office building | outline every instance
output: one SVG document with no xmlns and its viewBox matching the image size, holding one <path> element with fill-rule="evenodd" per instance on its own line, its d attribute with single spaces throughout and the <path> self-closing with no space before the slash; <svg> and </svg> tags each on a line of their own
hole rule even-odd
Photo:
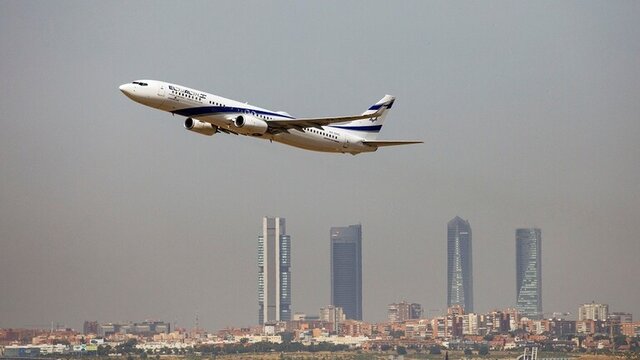
<svg viewBox="0 0 640 360">
<path fill-rule="evenodd" d="M 331 305 L 342 308 L 347 319 L 358 320 L 362 320 L 362 234 L 361 225 L 351 225 L 347 227 L 332 227 L 330 232 L 331 280 Z"/>
<path fill-rule="evenodd" d="M 131 334 L 145 336 L 149 336 L 157 334 L 167 334 L 171 332 L 170 324 L 166 322 L 160 321 L 147 320 L 139 323 L 105 323 L 97 325 L 97 335 L 103 337 L 118 334 Z"/>
<path fill-rule="evenodd" d="M 469 222 L 462 219 L 457 216 L 447 223 L 447 307 L 451 307 L 458 304 L 464 308 L 465 313 L 469 313 L 473 312 L 473 285 L 472 262 L 472 234 Z"/>
<path fill-rule="evenodd" d="M 532 319 L 542 319 L 542 308 L 541 247 L 541 230 L 537 228 L 522 228 L 516 230 L 516 289 L 517 293 L 516 306 L 520 316 Z"/>
<path fill-rule="evenodd" d="M 285 218 L 277 218 L 264 217 L 262 235 L 258 237 L 258 282 L 259 324 L 270 322 L 287 321 L 291 320 L 291 238 L 286 233 Z"/>
</svg>

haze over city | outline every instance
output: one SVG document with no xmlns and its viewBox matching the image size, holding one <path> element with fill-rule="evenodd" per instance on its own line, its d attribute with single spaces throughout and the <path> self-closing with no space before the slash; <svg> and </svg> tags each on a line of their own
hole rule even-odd
<svg viewBox="0 0 640 360">
<path fill-rule="evenodd" d="M 473 230 L 474 307 L 477 312 L 515 306 L 515 228 L 535 227 L 542 229 L 543 311 L 576 312 L 578 304 L 595 301 L 640 317 L 640 244 L 635 228 L 640 212 L 640 62 L 640 3 L 631 1 L 503 2 L 242 2 L 58 2 L 2 1 L 0 5 L 0 77 L 2 81 L 0 151 L 0 327 L 48 327 L 51 322 L 79 328 L 84 320 L 112 321 L 158 319 L 192 328 L 197 313 L 201 327 L 212 329 L 257 324 L 257 242 L 263 216 L 284 216 L 291 239 L 292 310 L 312 314 L 330 303 L 329 230 L 332 226 L 362 224 L 363 318 L 372 322 L 386 318 L 387 304 L 404 300 L 422 304 L 427 316 L 446 307 L 447 222 L 456 216 L 468 220 Z M 298 116 L 357 115 L 387 93 L 398 97 L 381 132 L 380 139 L 422 139 L 425 144 L 387 149 L 357 156 L 315 153 L 223 133 L 209 138 L 183 130 L 182 118 L 135 104 L 120 93 L 119 84 L 145 78 L 169 81 Z"/>
</svg>

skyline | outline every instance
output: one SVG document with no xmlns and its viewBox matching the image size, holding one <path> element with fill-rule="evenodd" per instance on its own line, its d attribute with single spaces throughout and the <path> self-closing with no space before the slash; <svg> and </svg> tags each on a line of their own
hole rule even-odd
<svg viewBox="0 0 640 360">
<path fill-rule="evenodd" d="M 385 319 L 387 304 L 405 300 L 422 304 L 426 311 L 446 307 L 446 222 L 459 213 L 473 223 L 474 311 L 515 305 L 515 228 L 538 227 L 545 231 L 542 257 L 544 309 L 575 313 L 575 304 L 593 301 L 608 303 L 611 310 L 640 313 L 640 288 L 629 285 L 627 279 L 640 277 L 640 244 L 635 227 L 640 209 L 639 125 L 640 63 L 640 5 L 636 2 L 594 2 L 477 3 L 421 2 L 397 4 L 253 2 L 190 3 L 109 3 L 2 1 L 0 9 L 0 72 L 4 85 L 0 99 L 0 275 L 0 327 L 64 322 L 79 328 L 85 319 L 106 320 L 159 318 L 191 328 L 197 313 L 202 327 L 215 328 L 256 323 L 256 236 L 265 213 L 286 216 L 288 234 L 292 237 L 293 311 L 314 312 L 330 303 L 330 269 L 327 230 L 336 224 L 363 224 L 363 313 L 366 320 Z M 379 138 L 420 138 L 424 144 L 356 156 L 313 153 L 221 133 L 208 138 L 182 129 L 183 118 L 145 108 L 124 97 L 117 86 L 141 78 L 161 79 L 301 117 L 358 113 L 385 94 L 397 96 Z M 237 19 L 253 19 L 241 27 Z"/>
<path fill-rule="evenodd" d="M 297 313 L 311 315 L 316 313 L 291 311 L 291 290 L 288 284 L 291 277 L 290 265 L 292 261 L 289 255 L 291 251 L 291 237 L 286 234 L 286 219 L 282 217 L 273 217 L 263 216 L 262 235 L 258 236 L 258 281 L 259 325 L 269 322 L 288 321 L 293 319 L 293 315 Z M 516 275 L 516 284 L 523 284 L 517 293 L 513 305 L 503 309 L 495 306 L 487 308 L 484 312 L 517 309 L 521 316 L 534 320 L 550 318 L 543 316 L 542 307 L 541 293 L 531 293 L 540 291 L 541 285 L 541 229 L 535 228 L 515 228 L 516 238 L 516 267 L 513 271 Z M 362 225 L 358 224 L 339 227 L 331 227 L 330 246 L 333 250 L 336 242 L 353 243 L 357 245 L 348 251 L 349 257 L 361 252 L 362 232 Z M 448 230 L 456 230 L 447 232 L 448 238 L 453 234 L 468 231 L 467 242 L 471 240 L 471 229 L 468 221 L 457 216 L 447 223 Z M 283 290 L 285 294 L 279 299 L 286 304 L 278 311 L 279 305 L 268 305 L 272 310 L 267 321 L 261 321 L 269 310 L 264 310 L 263 305 L 264 293 L 268 294 L 271 287 L 275 295 L 270 297 L 273 303 Z M 269 267 L 274 272 L 280 272 L 280 282 L 285 274 L 287 279 L 284 285 L 269 286 L 263 275 Z M 583 320 L 581 312 L 583 307 L 593 305 L 601 306 L 593 301 L 589 303 L 580 303 L 577 312 L 558 312 L 554 310 L 547 314 L 559 314 L 563 317 L 567 315 L 575 320 Z M 460 304 L 465 314 L 479 314 L 483 312 L 466 311 L 464 304 L 453 303 L 447 307 L 452 308 Z M 332 301 L 329 307 L 344 307 L 337 301 Z M 619 309 L 611 313 L 618 313 L 633 314 L 625 309 Z M 346 316 L 347 320 L 367 321 L 366 319 Z M 270 246 L 263 244 L 271 244 L 271 251 L 264 249 Z M 274 250 L 274 246 L 279 248 L 281 254 Z M 145 319 L 144 321 L 156 321 L 160 319 Z M 274 319 L 275 313 L 279 314 L 279 319 Z M 445 313 L 435 316 L 444 316 L 447 309 L 442 309 Z M 280 261 L 274 261 L 274 257 L 280 257 Z M 282 265 L 286 266 L 284 270 L 278 270 Z M 131 319 L 122 323 L 133 323 Z M 342 260 L 348 260 L 343 253 Z M 321 315 L 323 308 L 317 309 Z M 357 299 L 362 302 L 361 294 Z M 604 305 L 608 312 L 608 303 Z M 265 243 L 264 238 L 270 239 Z M 195 314 L 197 328 L 197 314 Z M 421 318 L 430 318 L 425 315 Z M 342 265 L 347 264 L 341 260 Z"/>
</svg>

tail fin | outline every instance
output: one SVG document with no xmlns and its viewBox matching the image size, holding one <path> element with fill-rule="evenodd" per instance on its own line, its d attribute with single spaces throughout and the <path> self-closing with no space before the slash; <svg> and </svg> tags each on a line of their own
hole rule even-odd
<svg viewBox="0 0 640 360">
<path fill-rule="evenodd" d="M 369 119 L 356 120 L 331 126 L 347 130 L 357 136 L 369 140 L 375 140 L 380 132 L 381 128 L 389 109 L 391 109 L 396 97 L 389 95 L 385 95 L 382 99 L 367 109 L 362 115 L 377 114 L 377 115 Z"/>
</svg>

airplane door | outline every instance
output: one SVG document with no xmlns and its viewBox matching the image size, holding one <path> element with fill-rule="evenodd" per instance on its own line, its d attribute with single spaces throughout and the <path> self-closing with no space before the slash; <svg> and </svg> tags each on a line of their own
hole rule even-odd
<svg viewBox="0 0 640 360">
<path fill-rule="evenodd" d="M 158 89 L 158 95 L 163 97 L 165 92 L 164 87 L 165 85 L 164 84 L 160 84 L 159 88 Z"/>
</svg>

